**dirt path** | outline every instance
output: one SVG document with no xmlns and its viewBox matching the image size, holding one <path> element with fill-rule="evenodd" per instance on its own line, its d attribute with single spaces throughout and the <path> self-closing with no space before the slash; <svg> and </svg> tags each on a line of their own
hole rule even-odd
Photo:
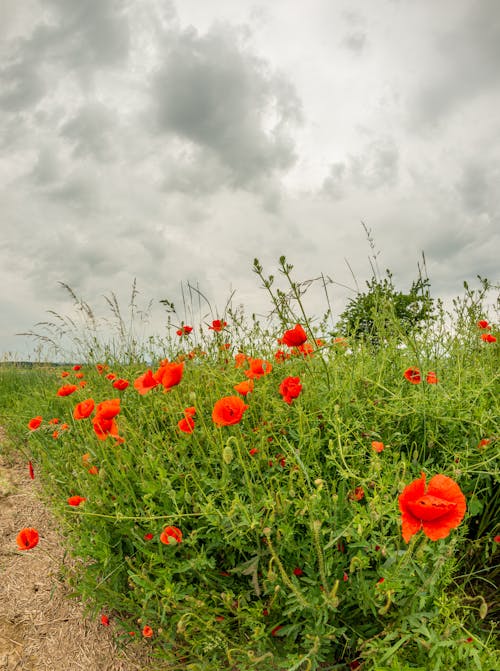
<svg viewBox="0 0 500 671">
<path fill-rule="evenodd" d="M 3 457 L 1 447 L 6 435 L 0 430 L 0 671 L 154 671 L 160 668 L 145 657 L 143 641 L 119 651 L 114 643 L 111 629 L 84 617 L 82 604 L 74 599 L 68 599 L 68 589 L 61 581 L 59 570 L 63 560 L 63 550 L 61 540 L 58 536 L 55 523 L 37 495 L 38 482 L 29 479 L 26 463 L 19 458 Z M 24 527 L 35 527 L 40 533 L 40 544 L 32 550 L 23 552 L 17 550 L 16 535 Z"/>
</svg>

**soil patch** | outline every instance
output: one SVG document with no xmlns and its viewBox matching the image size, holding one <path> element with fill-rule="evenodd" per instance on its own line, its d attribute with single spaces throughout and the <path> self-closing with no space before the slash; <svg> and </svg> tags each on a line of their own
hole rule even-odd
<svg viewBox="0 0 500 671">
<path fill-rule="evenodd" d="M 163 667 L 152 661 L 144 650 L 143 640 L 119 650 L 113 640 L 112 625 L 107 628 L 85 616 L 82 603 L 68 596 L 69 590 L 62 580 L 60 569 L 64 560 L 64 549 L 54 520 L 38 496 L 38 482 L 29 478 L 27 464 L 18 456 L 2 456 L 1 450 L 6 434 L 0 429 L 0 671 L 159 671 Z M 23 527 L 35 527 L 40 533 L 40 542 L 36 548 L 27 552 L 17 550 L 16 536 Z"/>
</svg>

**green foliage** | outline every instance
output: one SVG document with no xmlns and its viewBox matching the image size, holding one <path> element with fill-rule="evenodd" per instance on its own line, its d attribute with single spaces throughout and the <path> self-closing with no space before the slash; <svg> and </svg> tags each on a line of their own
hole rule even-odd
<svg viewBox="0 0 500 671">
<path fill-rule="evenodd" d="M 428 278 L 420 277 L 413 282 L 407 293 L 397 290 L 394 285 L 392 274 L 387 269 L 385 277 L 381 279 L 374 277 L 366 282 L 368 289 L 365 293 L 359 292 L 356 297 L 349 300 L 345 309 L 341 315 L 337 328 L 342 335 L 359 339 L 364 339 L 373 344 L 378 345 L 389 337 L 396 336 L 402 338 L 403 334 L 415 334 L 422 330 L 432 317 L 434 301 L 431 297 L 429 289 L 430 285 Z"/>
<path fill-rule="evenodd" d="M 498 607 L 494 586 L 498 576 L 498 424 L 499 372 L 497 343 L 483 343 L 477 326 L 478 302 L 454 331 L 443 313 L 411 330 L 384 328 L 384 349 L 358 338 L 343 343 L 325 336 L 327 321 L 318 324 L 308 318 L 303 299 L 309 284 L 293 281 L 291 266 L 282 258 L 279 270 L 291 289 L 276 289 L 270 276 L 266 281 L 278 322 L 265 329 L 245 321 L 240 311 L 227 305 L 223 315 L 228 324 L 222 332 L 209 330 L 205 321 L 188 336 L 171 340 L 170 359 L 185 360 L 182 381 L 167 391 L 159 386 L 140 396 L 132 384 L 122 392 L 112 387 L 109 372 L 132 382 L 149 368 L 145 362 L 108 358 L 105 372 L 98 374 L 92 356 L 82 363 L 86 385 L 65 398 L 55 395 L 59 385 L 78 381 L 72 368 L 53 367 L 32 370 L 0 368 L 0 410 L 3 420 L 33 463 L 67 539 L 68 548 L 79 560 L 67 577 L 95 614 L 107 613 L 124 642 L 151 625 L 155 635 L 146 641 L 171 670 L 349 671 L 358 660 L 364 671 L 458 668 L 493 671 L 497 660 L 494 648 Z M 421 531 L 406 544 L 402 538 L 398 496 L 420 473 L 448 475 L 460 485 L 469 506 L 464 522 L 445 539 L 431 542 Z M 217 427 L 211 418 L 216 400 L 236 393 L 233 386 L 248 378 L 249 360 L 239 367 L 235 355 L 240 352 L 269 361 L 266 374 L 256 378 L 240 423 Z M 90 397 L 97 402 L 120 397 L 118 429 L 125 442 L 97 439 L 90 419 L 73 419 L 75 403 Z M 310 351 L 279 345 L 284 354 L 276 358 L 276 339 L 299 321 L 309 335 Z M 280 383 L 289 376 L 300 378 L 303 392 L 288 405 L 279 394 Z M 194 432 L 185 434 L 177 426 L 188 406 L 196 407 Z M 159 537 L 167 525 L 182 530 L 182 542 L 164 544 Z M 424 381 L 410 385 L 402 373 L 417 365 Z M 394 307 L 386 302 L 379 323 L 393 323 Z M 28 420 L 40 414 L 44 421 L 38 430 L 28 431 Z M 77 509 L 66 504 L 73 494 L 87 498 Z M 436 372 L 438 384 L 425 382 L 429 370 Z M 383 452 L 373 450 L 372 441 L 384 442 Z M 265 278 L 258 259 L 254 271 Z"/>
</svg>

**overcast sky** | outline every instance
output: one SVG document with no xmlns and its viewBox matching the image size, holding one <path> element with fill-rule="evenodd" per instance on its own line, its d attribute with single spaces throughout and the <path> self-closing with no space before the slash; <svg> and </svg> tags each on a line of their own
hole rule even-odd
<svg viewBox="0 0 500 671">
<path fill-rule="evenodd" d="M 423 250 L 434 294 L 447 298 L 461 293 L 463 280 L 473 280 L 478 273 L 498 282 L 500 249 L 500 6 L 499 0 L 272 0 L 2 0 L 0 9 L 0 352 L 30 352 L 31 342 L 13 335 L 46 318 L 47 308 L 66 313 L 72 304 L 58 282 L 66 282 L 100 312 L 103 294 L 129 295 L 134 277 L 142 300 L 177 299 L 182 281 L 196 283 L 221 310 L 231 290 L 236 289 L 235 302 L 265 313 L 270 306 L 251 268 L 256 255 L 269 273 L 275 271 L 281 253 L 295 266 L 297 279 L 308 279 L 322 272 L 340 285 L 355 286 L 349 265 L 361 286 L 370 276 L 370 250 L 361 221 L 373 232 L 380 269 L 391 268 L 400 289 L 409 287 Z M 331 285 L 333 310 L 340 312 L 349 293 L 342 286 Z"/>
</svg>

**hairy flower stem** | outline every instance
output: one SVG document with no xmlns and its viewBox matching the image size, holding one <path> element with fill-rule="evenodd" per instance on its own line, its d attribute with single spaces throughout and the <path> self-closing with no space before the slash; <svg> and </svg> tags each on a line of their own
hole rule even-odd
<svg viewBox="0 0 500 671">
<path fill-rule="evenodd" d="M 286 257 L 280 257 L 281 271 L 286 278 L 291 288 L 293 296 L 295 299 L 298 305 L 306 327 L 312 342 L 316 345 L 316 340 L 310 324 L 310 320 L 305 310 L 301 297 L 301 293 L 299 285 L 292 279 L 290 273 L 293 268 L 294 267 L 286 262 Z M 320 357 L 323 367 L 328 388 L 331 388 L 329 370 L 323 357 Z M 314 376 L 314 373 L 311 369 L 311 372 Z"/>
<path fill-rule="evenodd" d="M 312 523 L 313 539 L 317 557 L 318 561 L 319 571 L 321 579 L 322 584 L 325 591 L 325 595 L 329 593 L 329 588 L 327 580 L 326 575 L 324 560 L 324 556 L 320 541 L 320 535 L 321 521 L 315 519 Z"/>
<path fill-rule="evenodd" d="M 283 581 L 296 597 L 300 604 L 305 608 L 309 608 L 311 607 L 303 595 L 290 579 L 285 570 L 271 540 L 271 530 L 267 528 L 264 532 L 267 539 L 267 545 L 273 558 L 279 569 Z"/>
</svg>

